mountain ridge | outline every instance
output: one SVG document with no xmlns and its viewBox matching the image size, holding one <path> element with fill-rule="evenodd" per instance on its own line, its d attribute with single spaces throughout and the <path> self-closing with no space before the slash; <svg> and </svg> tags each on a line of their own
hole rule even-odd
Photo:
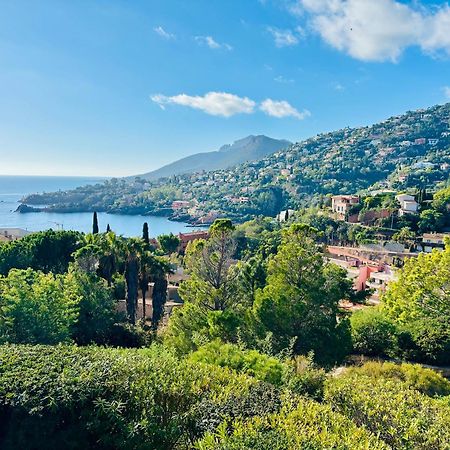
<svg viewBox="0 0 450 450">
<path fill-rule="evenodd" d="M 283 139 L 276 139 L 263 135 L 250 135 L 244 138 L 239 139 L 230 144 L 223 145 L 217 150 L 209 152 L 203 152 L 190 155 L 163 166 L 153 171 L 138 175 L 141 178 L 148 180 L 155 180 L 172 176 L 213 170 L 226 169 L 244 163 L 258 160 L 292 144 L 291 142 Z"/>
</svg>

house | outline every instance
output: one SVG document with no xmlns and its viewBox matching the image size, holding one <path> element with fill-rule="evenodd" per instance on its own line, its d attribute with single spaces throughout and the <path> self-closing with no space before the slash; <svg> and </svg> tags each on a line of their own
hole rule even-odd
<svg viewBox="0 0 450 450">
<path fill-rule="evenodd" d="M 188 201 L 180 200 L 176 200 L 174 201 L 173 201 L 171 206 L 173 210 L 188 208 L 190 207 L 190 202 Z"/>
<path fill-rule="evenodd" d="M 406 214 L 415 214 L 418 212 L 419 204 L 415 201 L 415 197 L 411 195 L 405 194 L 400 194 L 396 196 L 396 200 L 400 203 L 399 216 L 402 216 Z"/>
<path fill-rule="evenodd" d="M 428 138 L 428 144 L 432 146 L 434 146 L 438 144 L 439 140 L 439 139 L 434 138 L 430 138 L 429 140 Z"/>
<path fill-rule="evenodd" d="M 427 141 L 426 138 L 417 138 L 416 140 L 415 138 L 414 144 L 417 145 L 425 145 Z"/>
<path fill-rule="evenodd" d="M 425 161 L 419 161 L 412 166 L 413 169 L 426 169 L 430 168 L 430 169 L 434 168 L 435 164 Z"/>
<path fill-rule="evenodd" d="M 284 222 L 288 221 L 290 217 L 292 217 L 295 212 L 294 210 L 290 209 L 282 211 L 276 216 L 277 221 L 280 222 Z"/>
<path fill-rule="evenodd" d="M 11 241 L 19 239 L 26 236 L 26 235 L 31 234 L 31 232 L 20 228 L 0 228 L 0 241 Z"/>
<path fill-rule="evenodd" d="M 399 145 L 402 147 L 408 147 L 412 145 L 411 141 L 407 140 L 403 140 L 405 141 L 401 141 Z"/>
<path fill-rule="evenodd" d="M 450 238 L 450 233 L 424 233 L 422 237 L 421 236 L 421 241 L 419 245 L 422 247 L 422 251 L 428 253 L 432 252 L 433 249 L 437 249 L 442 250 L 445 248 L 445 238 Z"/>
<path fill-rule="evenodd" d="M 188 233 L 179 233 L 178 238 L 179 236 L 180 242 L 179 249 L 177 249 L 181 252 L 184 252 L 186 250 L 188 243 L 198 239 L 208 239 L 209 235 L 209 231 L 201 230 L 203 231 L 195 231 Z"/>
<path fill-rule="evenodd" d="M 446 163 L 442 163 L 440 166 L 440 169 L 444 171 L 448 170 L 450 168 L 450 164 Z"/>
<path fill-rule="evenodd" d="M 344 220 L 352 207 L 359 204 L 360 200 L 359 196 L 349 195 L 339 195 L 337 196 L 332 196 L 332 211 L 337 214 L 339 219 Z"/>
</svg>

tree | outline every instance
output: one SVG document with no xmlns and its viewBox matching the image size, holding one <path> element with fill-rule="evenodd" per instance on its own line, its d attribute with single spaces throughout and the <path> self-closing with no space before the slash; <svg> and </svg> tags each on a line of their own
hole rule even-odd
<svg viewBox="0 0 450 450">
<path fill-rule="evenodd" d="M 262 328 L 261 333 L 271 332 L 279 349 L 286 348 L 294 340 L 294 351 L 299 354 L 305 354 L 314 350 L 316 360 L 324 364 L 332 364 L 342 359 L 349 352 L 350 338 L 347 320 L 342 319 L 338 320 L 338 302 L 350 295 L 349 288 L 344 272 L 334 265 L 324 264 L 322 252 L 314 240 L 318 231 L 302 224 L 295 224 L 283 233 L 283 242 L 276 255 L 269 263 L 267 285 L 257 295 L 254 307 L 254 313 Z"/>
<path fill-rule="evenodd" d="M 24 270 L 12 269 L 6 277 L 0 277 L 0 338 L 1 342 L 37 344 L 54 344 L 70 340 L 72 329 L 76 322 L 79 311 L 79 304 L 81 297 L 72 283 L 68 283 L 64 275 L 45 274 L 31 269 Z"/>
<path fill-rule="evenodd" d="M 164 306 L 166 302 L 168 282 L 166 276 L 171 270 L 168 262 L 161 258 L 154 257 L 150 266 L 151 274 L 151 278 L 154 283 L 152 295 L 152 328 L 156 330 L 164 314 Z"/>
<path fill-rule="evenodd" d="M 106 233 L 108 233 L 112 231 L 110 226 L 109 223 L 107 224 Z"/>
<path fill-rule="evenodd" d="M 98 234 L 99 232 L 98 220 L 97 216 L 97 212 L 94 211 L 93 216 L 93 221 L 92 234 Z"/>
<path fill-rule="evenodd" d="M 164 234 L 159 236 L 158 239 L 159 245 L 160 243 L 161 248 L 165 254 L 171 254 L 177 251 L 178 248 L 180 244 L 180 240 L 178 236 L 176 236 L 172 233 L 168 234 Z"/>
<path fill-rule="evenodd" d="M 112 295 L 112 290 L 107 286 L 105 281 L 92 273 L 84 273 L 71 268 L 65 278 L 65 285 L 70 287 L 79 299 L 78 306 L 78 316 L 76 322 L 72 327 L 71 334 L 76 343 L 80 345 L 97 344 L 107 344 L 112 331 L 112 327 L 116 320 L 116 303 Z"/>
<path fill-rule="evenodd" d="M 140 239 L 128 239 L 125 245 L 126 256 L 125 267 L 126 293 L 127 316 L 129 321 L 132 325 L 136 325 L 138 301 L 139 277 L 139 261 L 138 256 L 141 243 Z"/>
<path fill-rule="evenodd" d="M 433 232 L 440 231 L 443 226 L 444 226 L 445 222 L 445 218 L 442 212 L 432 209 L 421 211 L 420 215 L 420 219 L 418 223 L 419 230 L 422 232 Z"/>
<path fill-rule="evenodd" d="M 408 248 L 411 249 L 414 247 L 416 238 L 416 233 L 413 231 L 408 227 L 403 227 L 393 235 L 392 239 L 397 242 L 404 245 Z"/>
<path fill-rule="evenodd" d="M 189 244 L 185 258 L 185 266 L 192 277 L 180 286 L 180 293 L 184 300 L 196 303 L 207 310 L 222 311 L 231 306 L 232 303 L 238 301 L 235 297 L 235 281 L 238 273 L 230 269 L 233 264 L 233 257 L 236 247 L 233 235 L 234 227 L 229 219 L 217 219 L 210 228 L 210 237 L 207 241 L 199 240 Z"/>
<path fill-rule="evenodd" d="M 67 271 L 69 263 L 73 261 L 73 253 L 83 245 L 81 233 L 73 231 L 60 231 L 49 230 L 33 233 L 17 240 L 0 244 L 0 274 L 7 275 L 8 271 L 13 268 L 23 269 L 30 268 L 44 272 L 63 273 Z"/>
<path fill-rule="evenodd" d="M 146 222 L 144 222 L 143 227 L 143 235 L 142 237 L 145 243 L 145 244 L 149 245 L 150 243 L 149 234 L 149 230 L 148 223 Z"/>
<path fill-rule="evenodd" d="M 406 261 L 403 269 L 399 271 L 397 280 L 390 282 L 382 298 L 384 310 L 397 324 L 410 332 L 413 340 L 423 355 L 432 360 L 438 360 L 442 363 L 446 361 L 450 362 L 450 243 L 447 239 L 445 250 L 441 252 L 435 250 L 429 254 L 422 253 L 416 258 L 411 258 Z"/>
</svg>

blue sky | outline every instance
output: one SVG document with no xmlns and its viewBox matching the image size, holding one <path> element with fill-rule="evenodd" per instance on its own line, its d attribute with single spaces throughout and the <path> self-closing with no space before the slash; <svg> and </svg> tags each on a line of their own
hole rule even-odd
<svg viewBox="0 0 450 450">
<path fill-rule="evenodd" d="M 376 0 L 162 0 L 0 0 L 0 174 L 85 175 L 122 176 L 148 171 L 189 154 L 212 150 L 250 134 L 261 134 L 297 141 L 317 133 L 347 126 L 366 125 L 405 111 L 450 101 L 450 9 L 447 2 Z"/>
</svg>

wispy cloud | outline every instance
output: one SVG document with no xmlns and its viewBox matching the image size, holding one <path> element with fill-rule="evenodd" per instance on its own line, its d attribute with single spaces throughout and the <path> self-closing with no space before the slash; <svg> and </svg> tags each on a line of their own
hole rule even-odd
<svg viewBox="0 0 450 450">
<path fill-rule="evenodd" d="M 165 105 L 171 104 L 175 104 L 197 109 L 214 116 L 230 117 L 237 114 L 253 114 L 256 103 L 247 97 L 240 97 L 233 94 L 222 92 L 209 92 L 203 96 L 193 96 L 182 94 L 171 96 L 167 96 L 159 94 L 151 96 L 151 100 L 164 109 Z"/>
<path fill-rule="evenodd" d="M 162 26 L 158 26 L 154 28 L 154 32 L 164 39 L 169 40 L 173 40 L 176 38 L 175 34 L 167 32 Z"/>
<path fill-rule="evenodd" d="M 299 111 L 291 105 L 286 101 L 277 101 L 270 99 L 266 99 L 261 103 L 260 108 L 264 113 L 270 116 L 279 118 L 292 117 L 302 120 L 310 116 L 312 114 L 307 110 Z"/>
<path fill-rule="evenodd" d="M 336 49 L 346 53 L 356 59 L 367 61 L 389 61 L 396 62 L 406 49 L 413 46 L 419 47 L 425 53 L 433 55 L 443 53 L 450 57 L 450 7 L 447 2 L 440 5 L 427 6 L 416 1 L 409 4 L 394 0 L 297 0 L 290 3 L 290 12 L 304 21 L 309 29 L 321 36 L 323 40 Z"/>
<path fill-rule="evenodd" d="M 224 49 L 230 51 L 234 48 L 233 47 L 227 43 L 220 43 L 215 40 L 212 36 L 196 36 L 195 39 L 200 45 L 205 45 L 211 49 L 217 50 L 222 49 Z"/>
<path fill-rule="evenodd" d="M 338 91 L 342 91 L 345 90 L 345 86 L 338 82 L 334 82 L 332 86 L 334 90 Z"/>
<path fill-rule="evenodd" d="M 179 105 L 199 110 L 209 115 L 225 117 L 230 117 L 239 114 L 251 114 L 257 111 L 257 102 L 247 97 L 241 97 L 233 94 L 222 92 L 209 92 L 202 96 L 193 96 L 185 94 L 181 94 L 173 96 L 168 96 L 161 94 L 157 94 L 150 96 L 151 100 L 165 110 L 167 105 Z M 302 120 L 312 115 L 308 110 L 299 111 L 288 102 L 284 100 L 280 101 L 276 101 L 271 99 L 267 99 L 259 104 L 259 109 L 267 115 L 278 118 L 293 117 L 297 119 Z"/>
<path fill-rule="evenodd" d="M 290 84 L 295 82 L 295 80 L 293 79 L 287 78 L 282 75 L 281 75 L 274 77 L 274 81 L 278 82 L 279 83 L 286 84 Z"/>
<path fill-rule="evenodd" d="M 442 88 L 445 98 L 450 100 L 450 86 L 446 86 Z"/>
<path fill-rule="evenodd" d="M 280 29 L 272 27 L 268 27 L 267 30 L 272 36 L 277 47 L 285 47 L 294 46 L 298 44 L 301 36 L 301 27 L 295 30 L 285 29 Z"/>
</svg>

